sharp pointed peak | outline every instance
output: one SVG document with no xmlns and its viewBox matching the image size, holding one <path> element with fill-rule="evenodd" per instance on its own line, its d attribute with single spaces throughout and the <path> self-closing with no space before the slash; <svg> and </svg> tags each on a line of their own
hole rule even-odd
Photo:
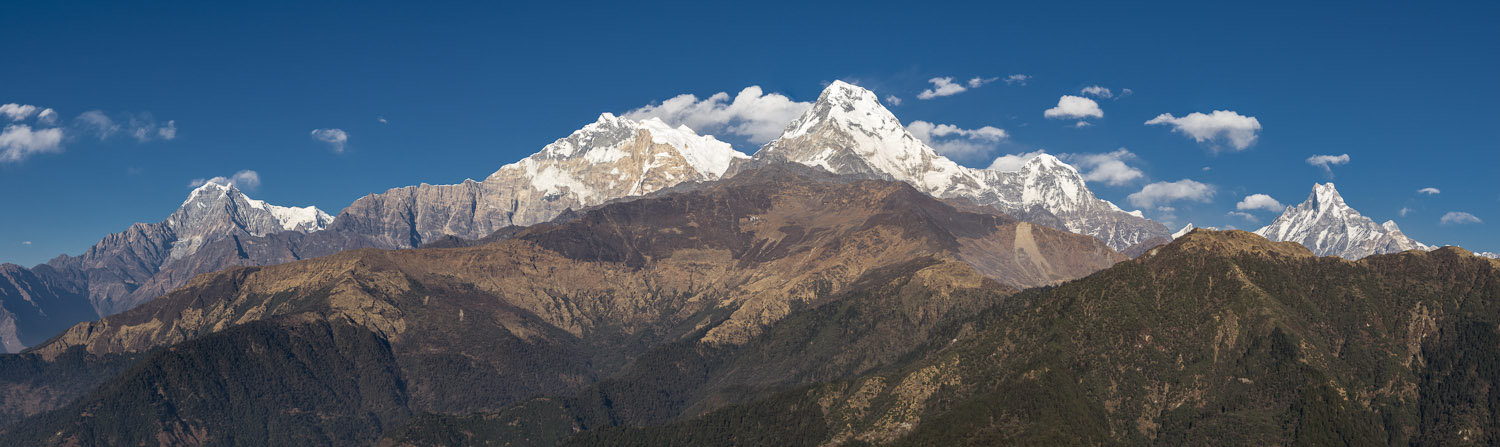
<svg viewBox="0 0 1500 447">
<path fill-rule="evenodd" d="M 823 90 L 816 103 L 834 103 L 843 105 L 847 107 L 860 108 L 870 105 L 878 106 L 883 108 L 874 92 L 865 88 L 836 79 Z"/>
</svg>

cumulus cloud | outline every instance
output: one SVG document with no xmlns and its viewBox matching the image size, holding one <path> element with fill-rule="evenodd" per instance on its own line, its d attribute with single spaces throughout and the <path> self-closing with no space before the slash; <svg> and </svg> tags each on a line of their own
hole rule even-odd
<svg viewBox="0 0 1500 447">
<path fill-rule="evenodd" d="M 1258 209 L 1275 212 L 1284 210 L 1285 206 L 1281 203 L 1270 196 L 1265 194 L 1252 194 L 1244 198 L 1236 205 L 1236 209 L 1241 211 L 1254 210 Z"/>
<path fill-rule="evenodd" d="M 1217 110 L 1209 114 L 1195 112 L 1183 117 L 1176 117 L 1166 112 L 1144 123 L 1147 125 L 1163 124 L 1172 126 L 1173 130 L 1188 136 L 1200 143 L 1207 142 L 1224 141 L 1228 143 L 1230 148 L 1237 151 L 1246 149 L 1255 143 L 1262 128 L 1258 120 L 1254 117 L 1244 116 L 1233 111 Z"/>
<path fill-rule="evenodd" d="M 23 241 L 22 240 L 21 245 L 28 246 L 32 245 L 32 241 Z"/>
<path fill-rule="evenodd" d="M 732 100 L 727 93 L 721 92 L 702 100 L 691 94 L 683 94 L 664 101 L 660 104 L 646 106 L 625 113 L 623 117 L 635 120 L 658 118 L 672 126 L 685 125 L 700 134 L 727 134 L 740 136 L 755 144 L 762 144 L 777 138 L 788 124 L 811 107 L 811 103 L 794 101 L 783 95 L 775 93 L 766 93 L 758 86 L 750 86 L 740 91 Z"/>
<path fill-rule="evenodd" d="M 1069 95 L 1063 95 L 1060 98 L 1057 106 L 1044 111 L 1044 117 L 1051 119 L 1072 119 L 1095 118 L 1102 118 L 1103 114 L 1102 110 L 1094 100 L 1084 97 Z"/>
<path fill-rule="evenodd" d="M 376 121 L 382 124 L 388 124 L 388 120 L 382 116 L 378 116 Z"/>
<path fill-rule="evenodd" d="M 1475 224 L 1482 223 L 1481 219 L 1468 212 L 1452 211 L 1443 215 L 1440 219 L 1440 224 Z"/>
<path fill-rule="evenodd" d="M 220 176 L 209 178 L 198 178 L 194 179 L 189 183 L 189 187 L 196 188 L 204 185 L 210 183 L 227 186 L 233 186 L 239 189 L 248 191 L 257 189 L 261 184 L 261 180 L 257 172 L 252 170 L 241 170 L 230 176 Z"/>
<path fill-rule="evenodd" d="M 1350 160 L 1349 154 L 1342 154 L 1340 155 L 1313 155 L 1305 160 L 1307 164 L 1314 166 L 1321 167 L 1327 174 L 1332 175 L 1332 166 L 1347 164 Z"/>
<path fill-rule="evenodd" d="M 908 124 L 907 130 L 942 155 L 955 158 L 969 158 L 988 154 L 998 142 L 1008 137 L 1007 131 L 986 125 L 976 129 L 965 129 L 949 124 L 939 124 L 918 120 Z"/>
<path fill-rule="evenodd" d="M 1421 194 L 1431 195 L 1435 195 L 1440 193 L 1440 189 L 1433 187 L 1428 187 L 1417 190 L 1417 192 Z"/>
<path fill-rule="evenodd" d="M 1018 154 L 1008 154 L 997 157 L 987 169 L 1007 172 L 1019 171 L 1027 162 L 1040 155 L 1045 154 L 1045 150 L 1039 150 L 1031 152 Z"/>
<path fill-rule="evenodd" d="M 1024 74 L 1013 74 L 1006 77 L 1003 81 L 1008 85 L 1018 84 L 1025 86 L 1032 76 Z"/>
<path fill-rule="evenodd" d="M 58 119 L 58 114 L 54 109 L 46 108 L 38 113 L 37 118 L 37 123 L 48 125 L 55 125 Z"/>
<path fill-rule="evenodd" d="M 31 126 L 22 124 L 7 125 L 0 134 L 0 163 L 19 162 L 35 154 L 44 153 L 54 153 L 62 151 L 61 142 L 63 138 L 63 131 L 58 128 L 33 129 Z"/>
<path fill-rule="evenodd" d="M 1128 165 L 1127 161 L 1136 159 L 1136 155 L 1124 148 L 1106 153 L 1084 154 L 1063 154 L 1062 157 L 1080 169 L 1086 181 L 1101 182 L 1111 186 L 1119 186 L 1144 177 L 1143 171 Z"/>
<path fill-rule="evenodd" d="M 1252 223 L 1256 223 L 1259 221 L 1257 217 L 1249 213 L 1236 211 L 1230 211 L 1225 215 L 1233 217 L 1239 217 L 1247 221 Z"/>
<path fill-rule="evenodd" d="M 1080 121 L 1076 123 L 1074 127 L 1079 128 L 1087 127 L 1092 126 L 1092 123 L 1090 123 L 1086 121 Z"/>
<path fill-rule="evenodd" d="M 12 103 L 0 105 L 0 116 L 3 116 L 12 121 L 19 121 L 27 118 L 38 111 L 38 107 L 31 105 L 25 105 Z"/>
<path fill-rule="evenodd" d="M 1209 202 L 1215 193 L 1213 186 L 1188 179 L 1184 179 L 1174 182 L 1159 182 L 1148 184 L 1141 191 L 1127 195 L 1127 200 L 1136 207 L 1151 208 L 1182 200 L 1204 203 Z"/>
<path fill-rule="evenodd" d="M 886 104 L 893 106 L 898 106 L 902 103 L 902 99 L 894 95 L 889 95 L 885 97 Z"/>
<path fill-rule="evenodd" d="M 348 135 L 345 131 L 335 128 L 321 128 L 312 130 L 310 135 L 315 140 L 329 144 L 332 150 L 336 153 L 343 153 L 348 140 Z"/>
<path fill-rule="evenodd" d="M 1410 213 L 1416 211 L 1408 207 L 1402 207 L 1398 212 L 1399 216 L 1404 217 L 1408 215 Z"/>
<path fill-rule="evenodd" d="M 928 80 L 933 86 L 933 88 L 923 90 L 916 97 L 923 100 L 954 95 L 969 90 L 963 84 L 955 83 L 953 77 L 936 77 Z"/>
</svg>

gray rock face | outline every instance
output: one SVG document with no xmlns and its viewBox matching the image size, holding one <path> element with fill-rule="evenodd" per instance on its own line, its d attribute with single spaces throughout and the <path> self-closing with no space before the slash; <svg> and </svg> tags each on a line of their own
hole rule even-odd
<svg viewBox="0 0 1500 447">
<path fill-rule="evenodd" d="M 1320 256 L 1337 256 L 1353 260 L 1377 254 L 1402 252 L 1408 250 L 1430 250 L 1434 248 L 1413 240 L 1404 235 L 1393 220 L 1378 224 L 1347 205 L 1332 183 L 1315 185 L 1312 194 L 1301 204 L 1289 207 L 1270 224 L 1253 232 L 1273 241 L 1291 241 L 1301 243 Z"/>
<path fill-rule="evenodd" d="M 186 283 L 193 276 L 235 265 L 256 265 L 294 260 L 296 256 L 273 256 L 247 251 L 245 241 L 285 233 L 302 234 L 323 229 L 334 218 L 312 207 L 300 208 L 280 207 L 249 198 L 232 186 L 209 183 L 193 191 L 183 205 L 162 222 L 134 224 L 122 232 L 108 235 L 79 256 L 61 256 L 30 269 L 10 264 L 0 266 L 0 344 L 9 353 L 43 340 L 75 323 L 122 312 Z"/>
<path fill-rule="evenodd" d="M 399 188 L 359 199 L 341 213 L 331 231 L 367 236 L 382 248 L 409 248 L 449 236 L 476 240 L 508 226 L 524 226 L 549 221 L 566 211 L 598 205 L 615 199 L 645 195 L 680 183 L 716 180 L 722 176 L 732 160 L 748 158 L 724 143 L 707 136 L 699 136 L 686 127 L 671 128 L 657 119 L 635 121 L 604 113 L 597 121 L 549 145 L 530 157 L 503 167 L 479 183 L 471 180 L 455 185 L 423 185 Z"/>
<path fill-rule="evenodd" d="M 1093 195 L 1076 169 L 1050 155 L 1042 154 L 1029 161 L 1018 171 L 1002 171 L 964 167 L 940 155 L 906 130 L 889 110 L 882 106 L 873 92 L 837 80 L 825 89 L 811 109 L 789 125 L 781 137 L 769 143 L 756 153 L 755 158 L 779 158 L 821 168 L 838 174 L 861 175 L 904 181 L 927 193 L 940 198 L 962 200 L 995 208 L 1021 219 L 1099 238 L 1115 250 L 1125 252 L 1135 246 L 1170 241 L 1171 233 L 1167 228 L 1136 213 L 1130 213 Z"/>
</svg>

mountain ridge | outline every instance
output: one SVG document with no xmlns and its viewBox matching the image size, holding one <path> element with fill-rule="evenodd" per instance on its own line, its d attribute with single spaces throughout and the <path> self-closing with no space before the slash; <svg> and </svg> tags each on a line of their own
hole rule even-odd
<svg viewBox="0 0 1500 447">
<path fill-rule="evenodd" d="M 1051 155 L 1041 154 L 1028 161 L 1017 171 L 1009 172 L 964 167 L 939 154 L 905 129 L 890 111 L 883 106 L 873 92 L 842 81 L 835 81 L 826 88 L 808 111 L 788 125 L 782 136 L 766 144 L 753 157 L 758 158 L 775 157 L 822 168 L 838 174 L 864 175 L 904 181 L 931 195 L 947 199 L 968 200 L 980 205 L 991 206 L 1018 218 L 1098 238 L 1114 249 L 1130 255 L 1169 240 L 1172 233 L 1160 224 L 1145 218 L 1138 212 L 1127 212 L 1110 202 L 1094 196 L 1077 170 Z"/>
</svg>

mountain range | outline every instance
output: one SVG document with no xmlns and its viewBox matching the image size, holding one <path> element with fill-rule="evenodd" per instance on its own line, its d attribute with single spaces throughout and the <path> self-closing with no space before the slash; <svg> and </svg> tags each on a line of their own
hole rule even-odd
<svg viewBox="0 0 1500 447">
<path fill-rule="evenodd" d="M 898 321 L 873 320 L 827 336 L 873 347 L 867 354 L 840 353 L 822 362 L 801 358 L 782 374 L 827 377 L 864 370 L 900 355 L 920 340 L 911 336 L 955 316 L 966 315 L 1020 289 L 1055 284 L 1100 270 L 1125 259 L 1096 239 L 1017 220 L 998 213 L 966 211 L 934 199 L 904 183 L 834 176 L 797 165 L 777 164 L 750 170 L 724 181 L 592 209 L 566 222 L 533 226 L 506 239 L 471 247 L 404 250 L 357 250 L 275 266 L 235 268 L 200 276 L 187 286 L 132 310 L 77 326 L 28 351 L 27 358 L 44 363 L 74 355 L 116 358 L 146 357 L 143 363 L 169 362 L 157 348 L 213 342 L 283 349 L 286 341 L 260 341 L 288 331 L 332 345 L 314 357 L 351 355 L 341 343 L 377 338 L 376 355 L 379 380 L 396 380 L 400 405 L 380 407 L 393 416 L 360 428 L 359 440 L 381 434 L 378 429 L 413 411 L 464 412 L 495 410 L 533 395 L 578 392 L 653 349 L 684 343 L 731 351 L 755 343 L 770 328 L 803 310 L 895 286 L 906 297 Z M 228 416 L 209 404 L 180 401 L 220 395 L 215 390 L 235 383 L 187 384 L 147 372 L 129 370 L 47 417 L 71 427 L 132 426 L 131 437 L 112 439 L 91 437 L 114 430 L 54 431 L 48 423 L 16 426 L 43 435 L 42 443 L 134 442 L 138 439 L 186 439 L 199 432 L 220 433 L 214 424 Z M 139 401 L 113 394 L 116 381 L 143 381 L 189 393 Z M 194 376 L 233 377 L 238 366 L 192 363 Z M 119 405 L 189 408 L 142 420 Z M 259 422 L 311 429 L 319 422 L 269 415 Z M 48 384 L 0 384 L 15 395 L 30 395 Z M 121 415 L 77 424 L 69 420 L 74 412 Z M 780 380 L 754 374 L 722 386 Z M 891 333 L 863 334 L 892 325 L 904 329 Z M 369 409 L 324 415 L 355 418 Z M 291 385 L 272 394 L 300 392 Z M 311 376 L 310 385 L 332 379 Z"/>
<path fill-rule="evenodd" d="M 607 114 L 519 162 L 504 166 L 482 181 L 405 187 L 359 198 L 334 218 L 316 209 L 279 207 L 251 199 L 232 186 L 209 183 L 191 193 L 187 202 L 161 224 L 140 224 L 104 239 L 79 258 L 63 257 L 31 270 L 8 264 L 0 268 L 10 287 L 0 287 L 0 343 L 11 353 L 32 345 L 72 324 L 120 312 L 186 284 L 193 276 L 233 266 L 270 265 L 361 248 L 408 249 L 445 238 L 480 239 L 506 228 L 532 225 L 615 200 L 639 197 L 682 184 L 717 180 L 756 164 L 791 161 L 841 174 L 904 181 L 935 197 L 989 207 L 1026 221 L 1097 237 L 1114 249 L 1132 255 L 1170 239 L 1165 227 L 1093 196 L 1076 170 L 1050 155 L 1040 155 L 1013 173 L 963 167 L 939 155 L 904 129 L 868 90 L 839 81 L 828 86 L 811 109 L 788 126 L 784 134 L 750 157 L 709 136 L 701 136 L 684 126 L 672 127 L 655 118 L 638 121 Z M 79 297 L 87 297 L 92 311 L 85 310 Z"/>
<path fill-rule="evenodd" d="M 397 188 L 359 198 L 334 217 L 314 208 L 282 207 L 251 199 L 233 184 L 203 183 L 165 220 L 109 235 L 85 252 L 29 268 L 0 264 L 0 345 L 13 354 L 0 356 L 0 445 L 980 445 L 1219 444 L 1246 445 L 1486 445 L 1500 442 L 1500 318 L 1500 261 L 1453 247 L 1431 248 L 1354 211 L 1329 182 L 1256 233 L 1185 227 L 1177 232 L 1093 195 L 1078 170 L 1051 155 L 1037 155 L 1013 172 L 962 167 L 912 135 L 869 90 L 835 80 L 810 108 L 752 156 L 683 126 L 602 114 L 592 123 L 479 181 Z"/>
<path fill-rule="evenodd" d="M 617 200 L 639 197 L 685 184 L 718 180 L 752 166 L 789 161 L 843 175 L 903 181 L 923 192 L 951 202 L 991 208 L 1025 221 L 1095 237 L 1131 258 L 1176 237 L 1162 225 L 1094 196 L 1077 170 L 1051 155 L 1038 154 L 1015 171 L 967 168 L 943 157 L 904 128 L 871 91 L 837 80 L 824 90 L 814 105 L 751 157 L 710 136 L 701 136 L 685 126 L 672 127 L 655 118 L 638 121 L 607 114 L 523 160 L 502 167 L 482 181 L 398 188 L 357 199 L 335 218 L 315 208 L 282 207 L 251 199 L 233 186 L 209 182 L 190 193 L 184 204 L 161 223 L 136 225 L 105 238 L 78 257 L 63 256 L 30 269 L 10 264 L 0 265 L 0 348 L 15 353 L 71 325 L 124 311 L 185 284 L 194 276 L 233 266 L 271 265 L 362 248 L 401 249 L 454 240 L 477 240 L 508 229 L 538 224 Z M 1347 206 L 1331 184 L 1317 185 L 1306 203 L 1288 208 L 1281 218 L 1255 232 L 1272 240 L 1302 242 L 1318 254 L 1357 259 L 1373 254 L 1432 248 L 1405 237 L 1393 222 L 1377 224 Z"/>
<path fill-rule="evenodd" d="M 232 185 L 209 182 L 193 190 L 178 209 L 161 222 L 135 224 L 122 232 L 109 235 L 79 256 L 64 255 L 30 269 L 10 264 L 0 265 L 0 342 L 9 353 L 40 341 L 73 324 L 113 314 L 136 306 L 181 285 L 192 275 L 244 263 L 247 255 L 244 243 L 278 233 L 304 234 L 323 230 L 334 218 L 314 207 L 282 207 L 249 198 Z M 213 247 L 221 242 L 236 246 L 231 257 Z"/>
</svg>

